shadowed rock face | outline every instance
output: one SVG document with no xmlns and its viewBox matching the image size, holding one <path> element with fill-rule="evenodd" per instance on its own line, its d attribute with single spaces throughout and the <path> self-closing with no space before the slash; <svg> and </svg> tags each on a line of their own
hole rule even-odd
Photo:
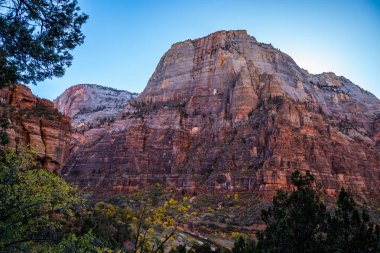
<svg viewBox="0 0 380 253">
<path fill-rule="evenodd" d="M 54 107 L 53 103 L 48 100 L 35 97 L 28 87 L 21 85 L 14 85 L 0 89 L 0 117 L 7 123 L 2 126 L 9 140 L 9 146 L 14 147 L 24 147 L 28 145 L 37 153 L 39 159 L 44 167 L 50 171 L 59 173 L 64 164 L 68 158 L 69 154 L 69 145 L 71 136 L 70 119 L 60 114 Z"/>
<path fill-rule="evenodd" d="M 234 191 L 247 190 L 257 190 L 269 197 L 279 188 L 289 188 L 290 174 L 295 170 L 312 170 L 326 194 L 334 195 L 342 185 L 357 193 L 378 194 L 380 186 L 379 142 L 380 138 L 380 102 L 376 97 L 347 80 L 332 73 L 313 75 L 298 67 L 290 57 L 269 45 L 258 42 L 244 31 L 221 31 L 202 38 L 174 44 L 162 58 L 142 94 L 125 108 L 124 113 L 100 139 L 90 145 L 84 145 L 73 155 L 63 170 L 64 177 L 83 188 L 95 189 L 99 191 L 130 191 L 158 182 L 172 188 L 193 191 L 226 189 Z"/>
</svg>

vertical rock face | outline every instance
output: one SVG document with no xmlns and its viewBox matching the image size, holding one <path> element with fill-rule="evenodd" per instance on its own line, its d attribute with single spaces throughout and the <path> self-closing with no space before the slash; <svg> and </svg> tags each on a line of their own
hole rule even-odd
<svg viewBox="0 0 380 253">
<path fill-rule="evenodd" d="M 75 152 L 82 145 L 91 145 L 92 142 L 96 142 L 100 138 L 108 131 L 109 127 L 122 113 L 129 100 L 137 97 L 138 94 L 93 84 L 79 84 L 69 88 L 54 101 L 54 105 L 57 110 L 63 114 L 70 117 L 73 130 L 71 145 L 71 152 Z"/>
<path fill-rule="evenodd" d="M 54 107 L 53 103 L 48 100 L 35 97 L 28 87 L 21 85 L 14 85 L 0 89 L 0 116 L 3 122 L 1 131 L 5 133 L 8 143 L 12 147 L 18 147 L 30 145 L 31 149 L 36 152 L 44 168 L 59 173 L 64 164 L 68 158 L 69 154 L 69 144 L 71 136 L 70 119 L 60 114 Z"/>
<path fill-rule="evenodd" d="M 333 195 L 342 185 L 357 193 L 378 194 L 380 189 L 379 124 L 380 102 L 376 97 L 355 85 L 343 77 L 339 77 L 332 73 L 313 75 L 302 69 L 287 55 L 269 45 L 258 42 L 244 31 L 220 31 L 200 39 L 184 41 L 173 45 L 162 58 L 142 94 L 127 106 L 122 116 L 112 124 L 111 130 L 94 144 L 81 147 L 71 158 L 62 172 L 68 180 L 80 186 L 105 191 L 130 191 L 157 182 L 173 188 L 194 191 L 198 189 L 256 190 L 269 195 L 279 188 L 289 188 L 290 174 L 295 170 L 310 170 L 315 174 L 325 193 Z"/>
</svg>

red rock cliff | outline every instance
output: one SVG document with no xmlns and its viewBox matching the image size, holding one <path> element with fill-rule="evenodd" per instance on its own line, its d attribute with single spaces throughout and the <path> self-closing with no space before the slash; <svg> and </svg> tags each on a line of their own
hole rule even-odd
<svg viewBox="0 0 380 253">
<path fill-rule="evenodd" d="M 37 154 L 44 168 L 59 173 L 65 162 L 68 159 L 70 138 L 71 134 L 69 118 L 60 114 L 54 107 L 53 103 L 48 100 L 35 97 L 27 86 L 20 85 L 13 85 L 0 90 L 0 116 L 8 121 L 4 130 L 8 138 L 10 147 L 16 147 L 29 145 Z"/>
<path fill-rule="evenodd" d="M 103 191 L 130 191 L 158 181 L 168 187 L 193 191 L 199 189 L 257 190 L 271 195 L 276 189 L 289 187 L 289 176 L 295 170 L 312 170 L 326 194 L 335 194 L 342 185 L 357 193 L 378 194 L 380 189 L 379 134 L 380 103 L 377 98 L 344 78 L 328 73 L 313 75 L 302 69 L 287 55 L 269 45 L 258 42 L 244 31 L 221 31 L 202 38 L 174 44 L 162 58 L 142 94 L 127 106 L 122 117 L 113 124 L 111 131 L 103 135 L 95 144 L 84 146 L 72 157 L 63 170 L 64 176 L 70 181 L 80 186 Z"/>
</svg>

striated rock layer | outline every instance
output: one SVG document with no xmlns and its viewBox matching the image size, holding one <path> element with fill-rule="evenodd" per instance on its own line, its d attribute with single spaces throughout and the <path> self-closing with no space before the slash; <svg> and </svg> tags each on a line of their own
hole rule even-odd
<svg viewBox="0 0 380 253">
<path fill-rule="evenodd" d="M 122 113 L 129 100 L 137 97 L 138 94 L 93 84 L 78 84 L 69 88 L 62 94 L 54 100 L 54 105 L 57 110 L 63 114 L 70 117 L 73 131 L 71 145 L 71 153 L 75 152 L 79 146 L 95 142 L 102 137 L 109 127 Z"/>
<path fill-rule="evenodd" d="M 6 136 L 6 141 L 10 147 L 24 147 L 29 145 L 33 151 L 35 151 L 44 168 L 59 173 L 69 156 L 69 145 L 71 137 L 70 119 L 66 116 L 61 115 L 54 107 L 53 103 L 48 100 L 35 97 L 27 86 L 20 85 L 14 85 L 0 89 L 0 104 L 1 130 L 2 136 Z"/>
<path fill-rule="evenodd" d="M 61 113 L 70 117 L 72 121 L 71 121 L 74 128 L 80 128 L 86 126 L 90 128 L 94 125 L 107 121 L 112 121 L 120 115 L 129 100 L 135 98 L 138 94 L 93 84 L 78 84 L 67 89 L 66 91 L 53 101 L 55 107 Z"/>
<path fill-rule="evenodd" d="M 130 191 L 158 182 L 172 188 L 192 191 L 225 189 L 234 191 L 255 190 L 269 195 L 279 188 L 289 188 L 290 174 L 295 170 L 312 170 L 326 194 L 334 195 L 342 185 L 357 193 L 378 194 L 380 189 L 380 102 L 375 96 L 355 85 L 344 77 L 339 77 L 332 73 L 313 75 L 302 69 L 287 55 L 269 45 L 258 42 L 244 31 L 221 31 L 199 39 L 175 43 L 162 58 L 142 94 L 127 106 L 122 117 L 114 122 L 110 131 L 106 133 L 94 144 L 82 146 L 64 167 L 63 174 L 67 179 L 83 188 L 95 189 L 99 191 Z"/>
</svg>

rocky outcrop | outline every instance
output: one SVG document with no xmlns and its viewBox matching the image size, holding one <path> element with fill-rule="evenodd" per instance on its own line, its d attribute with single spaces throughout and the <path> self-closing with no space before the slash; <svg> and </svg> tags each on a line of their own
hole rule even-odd
<svg viewBox="0 0 380 253">
<path fill-rule="evenodd" d="M 60 114 L 54 107 L 53 103 L 48 100 L 35 97 L 32 93 L 30 89 L 22 85 L 14 85 L 0 89 L 0 105 L 1 129 L 3 141 L 12 147 L 24 147 L 29 145 L 33 151 L 37 153 L 39 159 L 44 167 L 50 171 L 59 173 L 64 164 L 68 158 L 69 154 L 69 143 L 71 138 L 70 119 Z"/>
<path fill-rule="evenodd" d="M 61 113 L 70 117 L 73 131 L 71 146 L 72 152 L 75 152 L 79 146 L 95 142 L 107 131 L 109 127 L 122 113 L 129 100 L 137 97 L 137 93 L 131 93 L 127 91 L 120 90 L 93 84 L 79 84 L 69 88 L 54 101 L 55 108 Z"/>
<path fill-rule="evenodd" d="M 344 77 L 339 77 L 332 73 L 313 75 L 302 69 L 287 55 L 267 44 L 260 43 L 243 31 L 221 31 L 199 39 L 175 43 L 162 58 L 142 94 L 127 106 L 122 117 L 113 123 L 110 132 L 104 135 L 94 144 L 81 147 L 71 158 L 62 172 L 67 179 L 83 188 L 95 189 L 99 191 L 131 191 L 159 181 L 167 187 L 191 191 L 224 189 L 234 191 L 247 190 L 256 190 L 268 196 L 280 188 L 289 189 L 291 173 L 295 170 L 311 170 L 326 194 L 334 195 L 342 185 L 357 193 L 378 194 L 380 189 L 379 117 L 380 103 L 375 96 L 355 85 Z"/>
<path fill-rule="evenodd" d="M 120 90 L 93 84 L 79 84 L 69 88 L 54 101 L 54 105 L 57 110 L 63 114 L 69 116 L 72 120 L 72 125 L 75 129 L 87 126 L 89 128 L 96 126 L 107 121 L 110 122 L 114 121 L 124 109 L 130 99 L 137 97 L 138 93 L 131 93 L 127 91 Z"/>
</svg>

